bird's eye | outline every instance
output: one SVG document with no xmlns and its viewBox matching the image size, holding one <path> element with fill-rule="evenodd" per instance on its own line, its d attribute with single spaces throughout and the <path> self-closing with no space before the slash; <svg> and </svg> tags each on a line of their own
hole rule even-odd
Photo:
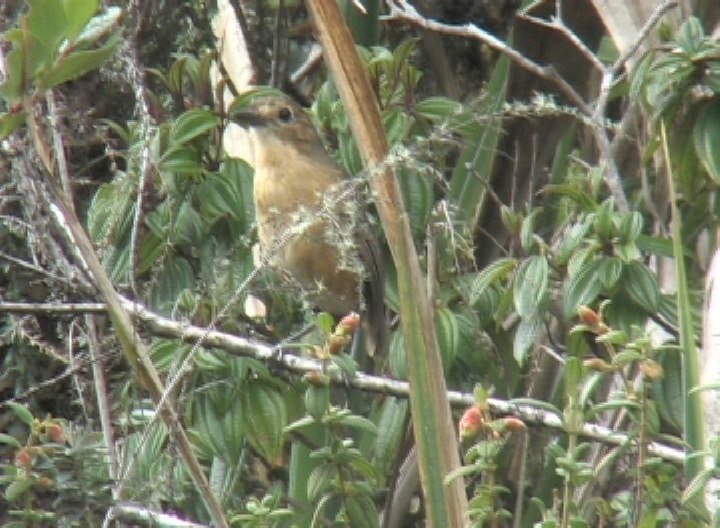
<svg viewBox="0 0 720 528">
<path fill-rule="evenodd" d="M 278 112 L 278 116 L 281 121 L 286 123 L 291 121 L 293 117 L 292 111 L 287 107 L 281 107 Z"/>
</svg>

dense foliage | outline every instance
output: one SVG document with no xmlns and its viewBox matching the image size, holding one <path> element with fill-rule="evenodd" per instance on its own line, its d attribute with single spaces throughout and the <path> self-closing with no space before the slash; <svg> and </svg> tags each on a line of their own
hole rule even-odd
<svg viewBox="0 0 720 528">
<path fill-rule="evenodd" d="M 238 526 L 420 526 L 425 518 L 413 447 L 413 417 L 406 397 L 407 355 L 401 321 L 394 321 L 388 358 L 368 358 L 350 344 L 359 324 L 354 315 L 338 321 L 314 308 L 252 256 L 256 238 L 252 165 L 226 153 L 228 93 L 206 27 L 191 36 L 204 50 L 167 49 L 167 41 L 138 44 L 139 34 L 152 36 L 138 6 L 107 7 L 94 0 L 27 0 L 3 34 L 4 73 L 0 119 L 2 199 L 0 269 L 2 344 L 0 387 L 1 526 L 98 526 L 115 518 L 148 524 L 152 512 L 217 523 L 207 495 L 215 496 L 228 523 Z M 347 15 L 378 101 L 390 149 L 386 162 L 394 170 L 430 290 L 444 372 L 433 372 L 466 397 L 456 409 L 463 466 L 437 481 L 463 478 L 470 499 L 467 516 L 472 526 L 704 526 L 716 517 L 708 490 L 716 474 L 714 439 L 706 437 L 702 395 L 699 362 L 702 346 L 702 291 L 716 242 L 720 169 L 720 43 L 696 17 L 641 33 L 635 55 L 614 45 L 597 17 L 584 21 L 568 4 L 562 18 L 543 3 L 465 14 L 438 2 L 438 32 L 415 37 L 396 11 L 382 24 L 378 10 L 361 17 L 347 1 Z M 260 79 L 288 90 L 277 75 L 299 69 L 310 46 L 301 4 L 259 1 L 245 5 Z M 334 157 L 364 190 L 369 178 L 336 85 L 322 70 L 292 85 L 312 101 L 308 111 Z M 539 26 L 571 38 L 561 44 L 580 53 L 583 72 L 599 81 L 575 83 L 572 64 L 534 71 L 536 51 L 522 43 Z M 71 226 L 75 213 L 134 325 L 125 333 Z M 474 34 L 455 22 L 478 24 L 482 17 L 510 42 L 468 52 Z M 147 344 L 150 360 L 170 389 L 159 402 L 134 343 Z M 396 270 L 389 266 L 386 304 L 399 312 Z M 182 3 L 191 20 L 206 21 L 210 8 L 200 2 Z M 204 490 L 191 468 L 194 454 L 208 482 Z M 187 432 L 193 453 L 184 452 L 175 429 Z M 540 86 L 522 84 L 528 72 L 543 75 Z M 453 77 L 466 95 L 453 93 L 442 73 Z M 231 108 L 241 108 L 249 96 L 241 93 Z M 453 40 L 434 39 L 459 27 Z M 438 54 L 455 68 L 433 63 Z"/>
</svg>

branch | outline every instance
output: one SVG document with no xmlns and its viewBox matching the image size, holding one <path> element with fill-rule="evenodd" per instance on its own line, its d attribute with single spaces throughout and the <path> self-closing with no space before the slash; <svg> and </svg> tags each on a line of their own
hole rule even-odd
<svg viewBox="0 0 720 528">
<path fill-rule="evenodd" d="M 548 21 L 538 17 L 530 15 L 520 14 L 519 17 L 539 26 L 554 30 L 559 32 L 567 38 L 597 70 L 602 71 L 606 68 L 598 58 L 582 41 L 576 34 L 561 21 L 561 17 L 557 14 Z"/>
<path fill-rule="evenodd" d="M 647 38 L 650 31 L 663 15 L 672 8 L 677 6 L 677 1 L 669 0 L 659 6 L 648 19 L 639 32 L 638 36 L 632 46 L 610 66 L 603 69 L 599 93 L 593 113 L 593 118 L 595 122 L 594 133 L 601 155 L 606 164 L 606 182 L 611 192 L 616 199 L 619 210 L 623 212 L 629 211 L 629 206 L 623 192 L 621 178 L 613 154 L 612 144 L 605 130 L 604 124 L 609 96 L 616 77 L 625 64 L 639 48 L 643 40 Z"/>
<path fill-rule="evenodd" d="M 332 383 L 355 388 L 363 391 L 407 398 L 409 393 L 409 382 L 361 373 L 351 378 L 345 377 L 339 369 L 327 368 L 327 364 L 312 358 L 300 357 L 285 351 L 279 346 L 271 346 L 261 341 L 184 323 L 161 316 L 139 303 L 120 297 L 124 310 L 142 323 L 149 332 L 157 336 L 178 339 L 184 342 L 200 346 L 219 349 L 231 355 L 251 358 L 277 366 L 300 375 L 324 370 Z M 498 415 L 515 415 L 530 424 L 540 425 L 558 430 L 565 430 L 560 413 L 554 413 L 525 402 L 521 403 L 490 398 L 488 403 L 492 412 Z M 583 425 L 582 436 L 611 445 L 622 445 L 633 442 L 633 438 L 626 434 L 615 432 L 606 427 L 590 423 Z M 650 443 L 650 452 L 667 460 L 681 463 L 686 459 L 682 451 L 660 443 Z M 475 403 L 474 394 L 449 390 L 448 395 L 449 402 L 456 407 L 468 407 Z M 2 303 L 0 311 L 11 311 L 14 306 L 23 312 L 30 311 L 30 303 Z M 94 311 L 99 303 L 83 303 Z M 63 305 L 56 305 L 60 312 Z M 79 302 L 75 307 L 83 305 Z"/>
<path fill-rule="evenodd" d="M 370 174 L 369 183 L 397 273 L 397 288 L 399 293 L 401 326 L 407 353 L 407 372 L 411 381 L 410 402 L 413 431 L 418 451 L 420 473 L 428 523 L 437 526 L 462 526 L 467 519 L 468 501 L 461 478 L 445 485 L 439 477 L 452 473 L 461 466 L 438 343 L 433 311 L 428 298 L 400 187 L 392 167 L 379 168 L 386 163 L 388 144 L 375 95 L 349 29 L 336 3 L 325 0 L 306 0 L 330 72 L 348 116 L 351 129 L 364 163 Z"/>
<path fill-rule="evenodd" d="M 75 315 L 105 313 L 107 312 L 107 305 L 104 303 L 91 302 L 69 303 L 38 303 L 16 302 L 0 302 L 0 313 L 10 313 L 27 314 L 42 313 L 71 314 Z"/>
<path fill-rule="evenodd" d="M 518 65 L 539 77 L 554 83 L 585 115 L 592 118 L 591 128 L 596 141 L 607 187 L 621 212 L 629 212 L 629 204 L 623 188 L 621 176 L 612 154 L 611 142 L 606 131 L 605 117 L 607 102 L 611 88 L 616 76 L 625 63 L 637 50 L 652 28 L 666 12 L 677 5 L 677 0 L 668 0 L 657 8 L 641 29 L 635 42 L 613 65 L 606 67 L 597 57 L 562 20 L 561 13 L 557 13 L 550 21 L 524 14 L 519 16 L 529 21 L 560 32 L 587 58 L 594 67 L 602 72 L 602 79 L 598 99 L 593 109 L 582 97 L 552 66 L 543 66 L 530 59 L 514 48 L 488 32 L 471 23 L 460 26 L 446 24 L 423 16 L 406 0 L 385 0 L 390 13 L 383 20 L 401 20 L 432 31 L 479 40 L 497 51 L 506 55 Z"/>
<path fill-rule="evenodd" d="M 383 20 L 391 21 L 396 20 L 405 21 L 422 28 L 441 33 L 469 38 L 481 41 L 493 49 L 507 56 L 518 65 L 539 77 L 555 84 L 560 90 L 564 94 L 587 115 L 592 115 L 592 109 L 581 96 L 565 79 L 560 76 L 553 66 L 543 66 L 528 58 L 520 52 L 488 32 L 471 23 L 460 26 L 447 24 L 428 18 L 423 17 L 412 5 L 405 0 L 385 0 L 389 10 L 389 15 L 383 16 Z"/>
<path fill-rule="evenodd" d="M 153 334 L 165 337 L 176 338 L 189 343 L 220 349 L 230 354 L 273 363 L 289 371 L 302 374 L 324 370 L 333 383 L 350 386 L 360 390 L 407 398 L 409 393 L 409 386 L 407 382 L 358 372 L 355 377 L 347 378 L 337 369 L 327 369 L 327 365 L 315 359 L 301 357 L 284 352 L 280 347 L 271 346 L 256 340 L 212 330 L 171 320 L 155 313 L 139 304 L 123 298 L 123 304 L 127 312 L 140 319 Z M 488 405 L 494 414 L 519 416 L 525 422 L 544 426 L 558 430 L 564 430 L 563 422 L 560 414 L 553 413 L 526 403 L 518 403 L 491 398 Z M 628 434 L 614 432 L 608 428 L 594 424 L 585 424 L 581 435 L 610 445 L 621 445 L 634 442 Z M 683 462 L 685 458 L 683 451 L 658 443 L 650 443 L 650 452 L 665 459 L 677 462 Z M 450 403 L 459 407 L 468 407 L 475 403 L 474 394 L 450 390 L 448 394 Z"/>
<path fill-rule="evenodd" d="M 121 503 L 109 508 L 101 528 L 109 528 L 113 521 L 124 521 L 149 527 L 164 526 L 171 526 L 177 528 L 209 528 L 208 525 L 187 521 L 175 516 L 160 512 L 154 511 L 141 505 L 128 503 Z"/>
</svg>

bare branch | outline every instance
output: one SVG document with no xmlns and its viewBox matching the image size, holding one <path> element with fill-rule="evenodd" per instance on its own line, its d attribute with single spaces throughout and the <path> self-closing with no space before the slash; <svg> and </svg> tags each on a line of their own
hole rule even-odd
<svg viewBox="0 0 720 528">
<path fill-rule="evenodd" d="M 106 313 L 107 307 L 105 303 L 37 303 L 13 302 L 0 302 L 0 313 L 18 313 L 22 314 L 35 313 L 71 314 L 75 315 L 99 313 Z"/>
<path fill-rule="evenodd" d="M 624 65 L 637 51 L 643 42 L 648 36 L 653 27 L 659 22 L 660 18 L 670 10 L 678 6 L 677 0 L 666 0 L 666 2 L 658 6 L 639 31 L 636 39 L 632 46 L 620 57 L 616 61 L 612 67 L 613 74 L 617 75 L 620 70 Z"/>
<path fill-rule="evenodd" d="M 102 525 L 103 528 L 108 528 L 113 525 L 113 521 L 124 521 L 143 526 L 151 527 L 158 526 L 172 526 L 178 528 L 208 528 L 208 525 L 196 523 L 182 519 L 176 516 L 161 512 L 155 511 L 138 504 L 126 503 L 119 503 L 109 509 Z"/>
<path fill-rule="evenodd" d="M 615 197 L 619 211 L 626 212 L 630 209 L 622 188 L 622 181 L 614 158 L 612 145 L 604 126 L 609 95 L 616 77 L 625 63 L 637 50 L 644 39 L 646 39 L 651 29 L 666 12 L 677 5 L 677 1 L 669 0 L 657 8 L 641 29 L 635 42 L 622 56 L 618 58 L 612 66 L 604 68 L 599 93 L 593 113 L 593 118 L 595 122 L 594 133 L 601 157 L 605 165 L 605 179 L 611 194 Z"/>
<path fill-rule="evenodd" d="M 605 66 L 598 58 L 582 41 L 579 37 L 562 22 L 559 14 L 549 21 L 530 15 L 520 14 L 519 17 L 539 26 L 560 32 L 563 35 L 570 41 L 594 67 L 600 71 L 604 70 Z"/>
<path fill-rule="evenodd" d="M 327 369 L 327 365 L 320 361 L 285 353 L 280 347 L 272 347 L 259 341 L 191 325 L 187 325 L 158 315 L 139 304 L 123 299 L 126 310 L 144 322 L 152 333 L 210 347 L 222 349 L 227 353 L 269 362 L 282 367 L 289 371 L 301 374 L 325 370 L 334 383 L 345 384 L 358 389 L 406 398 L 409 392 L 408 382 L 360 373 L 349 379 L 336 369 Z M 564 427 L 561 416 L 527 404 L 521 404 L 490 398 L 489 403 L 492 412 L 499 414 L 511 414 L 519 417 L 529 423 L 533 423 L 560 430 Z M 631 437 L 594 424 L 585 424 L 582 435 L 613 445 L 621 445 L 632 441 Z M 652 443 L 651 452 L 666 459 L 678 462 L 684 461 L 684 452 L 658 443 Z M 458 406 L 469 406 L 474 404 L 474 394 L 455 391 L 448 391 L 449 399 L 452 404 Z"/>
<path fill-rule="evenodd" d="M 321 361 L 288 353 L 279 346 L 272 346 L 258 340 L 226 333 L 173 320 L 162 316 L 137 303 L 121 296 L 120 300 L 126 312 L 144 324 L 144 328 L 154 335 L 176 339 L 199 346 L 219 349 L 229 354 L 258 360 L 300 375 L 324 370 L 332 382 L 365 391 L 407 398 L 409 393 L 408 382 L 358 372 L 354 378 L 346 378 L 338 369 L 330 368 Z M 491 398 L 489 402 L 492 413 L 517 416 L 526 422 L 545 426 L 554 429 L 563 430 L 564 426 L 560 415 L 526 404 L 522 404 Z M 88 312 L 96 312 L 104 303 L 78 303 L 66 305 L 39 303 L 34 310 L 31 303 L 1 303 L 0 312 L 36 312 L 49 309 L 61 312 L 77 313 L 77 308 L 86 308 Z M 583 436 L 613 445 L 621 445 L 632 441 L 628 435 L 614 432 L 603 426 L 587 423 L 583 429 Z M 684 461 L 684 452 L 659 443 L 653 443 L 650 447 L 650 452 L 665 459 L 677 462 Z M 448 395 L 451 405 L 466 407 L 474 404 L 474 394 L 449 390 Z M 80 368 L 76 366 L 50 382 L 55 383 Z"/>
<path fill-rule="evenodd" d="M 507 56 L 523 68 L 543 79 L 550 81 L 557 85 L 561 92 L 565 95 L 587 115 L 591 115 L 591 109 L 581 96 L 565 79 L 560 76 L 553 66 L 543 66 L 531 60 L 515 49 L 493 35 L 473 24 L 458 26 L 447 24 L 423 17 L 407 0 L 386 0 L 390 14 L 383 17 L 383 20 L 396 20 L 405 21 L 422 28 L 446 34 L 470 38 L 481 41 L 497 51 Z"/>
</svg>

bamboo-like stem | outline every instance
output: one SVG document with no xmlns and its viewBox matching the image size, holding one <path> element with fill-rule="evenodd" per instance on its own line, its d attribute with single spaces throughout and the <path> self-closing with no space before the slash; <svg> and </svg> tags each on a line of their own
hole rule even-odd
<svg viewBox="0 0 720 528">
<path fill-rule="evenodd" d="M 370 175 L 370 184 L 397 270 L 401 320 L 407 359 L 413 427 L 418 451 L 420 472 L 428 522 L 433 526 L 463 526 L 466 520 L 467 500 L 462 479 L 456 479 L 448 485 L 444 485 L 444 476 L 461 466 L 436 333 L 433 312 L 429 302 L 400 189 L 391 166 L 385 163 L 388 147 L 376 99 L 348 28 L 336 3 L 328 0 L 308 0 L 307 5 L 313 17 L 326 62 L 347 112 L 352 130 Z"/>
</svg>

